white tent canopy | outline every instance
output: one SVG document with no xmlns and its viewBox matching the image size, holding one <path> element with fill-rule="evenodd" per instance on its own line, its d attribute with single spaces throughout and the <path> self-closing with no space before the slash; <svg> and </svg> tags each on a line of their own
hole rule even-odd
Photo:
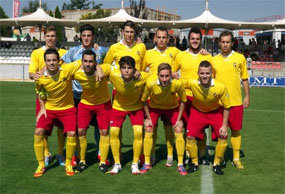
<svg viewBox="0 0 285 194">
<path fill-rule="evenodd" d="M 25 16 L 14 18 L 0 19 L 0 25 L 19 26 L 26 26 L 45 25 L 47 24 L 52 25 L 73 26 L 77 26 L 78 25 L 76 20 L 68 20 L 55 18 L 48 15 L 42 8 L 38 8 L 37 11 L 31 14 Z"/>
</svg>

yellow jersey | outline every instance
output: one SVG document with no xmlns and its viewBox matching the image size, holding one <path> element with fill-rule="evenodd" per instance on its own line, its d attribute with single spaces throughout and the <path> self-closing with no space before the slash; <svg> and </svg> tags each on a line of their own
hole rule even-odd
<svg viewBox="0 0 285 194">
<path fill-rule="evenodd" d="M 158 74 L 157 70 L 159 65 L 162 63 L 168 63 L 172 67 L 174 63 L 174 61 L 177 55 L 180 51 L 180 50 L 175 47 L 167 47 L 165 51 L 161 51 L 156 48 L 156 47 L 152 49 L 147 51 L 146 52 L 145 57 L 144 57 L 142 70 L 145 71 L 146 71 L 147 68 L 149 68 L 149 71 L 148 71 L 151 76 L 153 75 L 157 75 Z"/>
<path fill-rule="evenodd" d="M 148 74 L 144 72 L 141 72 L 141 76 L 140 80 L 132 80 L 129 82 L 125 82 L 122 77 L 121 74 L 120 70 L 113 70 L 110 75 L 109 80 L 113 85 L 116 89 L 116 93 L 113 101 L 113 105 L 112 107 L 117 110 L 124 111 L 133 111 L 137 110 L 142 109 L 143 105 L 142 104 L 141 99 L 145 84 L 147 80 L 148 76 Z"/>
<path fill-rule="evenodd" d="M 81 96 L 81 100 L 80 102 L 87 105 L 98 105 L 110 101 L 110 96 L 108 86 L 108 78 L 110 74 L 111 70 L 111 68 L 109 64 L 103 64 L 105 65 L 100 65 L 104 75 L 103 79 L 100 82 L 96 81 L 96 77 L 95 74 L 91 76 L 87 76 L 82 68 L 80 68 L 75 74 L 73 79 L 78 80 L 78 81 L 82 87 L 83 90 Z"/>
<path fill-rule="evenodd" d="M 195 108 L 202 112 L 210 112 L 216 110 L 221 106 L 225 108 L 230 108 L 230 100 L 228 92 L 224 84 L 221 83 L 216 80 L 212 79 L 210 88 L 205 88 L 201 85 L 199 80 L 192 80 L 188 79 L 190 80 L 185 81 L 185 87 L 191 90 L 193 95 L 193 99 L 192 104 Z"/>
<path fill-rule="evenodd" d="M 31 56 L 31 60 L 29 66 L 29 73 L 35 73 L 39 71 L 46 65 L 44 59 L 44 54 L 47 49 L 44 45 L 43 47 L 37 49 L 32 52 Z M 62 57 L 67 51 L 67 50 L 59 48 L 57 51 L 58 51 L 60 57 Z"/>
<path fill-rule="evenodd" d="M 212 56 L 210 55 L 195 54 L 191 53 L 187 48 L 187 50 L 179 53 L 176 57 L 176 59 L 174 63 L 173 72 L 176 72 L 180 70 L 180 77 L 182 80 L 186 80 L 190 79 L 194 80 L 198 80 L 198 71 L 200 63 L 205 60 L 210 62 L 211 64 L 212 62 Z M 192 97 L 192 92 L 190 91 L 192 90 L 186 89 L 186 95 Z"/>
<path fill-rule="evenodd" d="M 161 86 L 157 76 L 151 76 L 147 81 L 144 92 L 143 91 L 142 101 L 146 101 L 150 96 L 150 101 L 149 106 L 152 108 L 162 109 L 165 110 L 169 109 L 173 109 L 179 106 L 179 99 L 184 102 L 186 102 L 186 95 L 183 82 L 180 80 L 173 80 L 167 85 L 169 86 L 163 87 Z"/>
<path fill-rule="evenodd" d="M 72 80 L 75 73 L 80 67 L 81 65 L 81 60 L 79 60 L 72 63 L 68 64 L 62 66 L 56 75 L 51 75 L 53 76 L 48 75 L 47 71 L 45 71 L 42 77 L 37 80 L 35 80 L 37 92 L 43 89 L 46 91 L 47 95 L 47 99 L 45 104 L 45 108 L 48 110 L 66 110 L 66 109 L 74 107 L 74 104 L 72 88 Z"/>
<path fill-rule="evenodd" d="M 135 68 L 140 71 L 141 71 L 142 67 L 143 58 L 145 54 L 146 50 L 146 48 L 144 44 L 142 43 L 135 43 L 131 46 L 130 47 L 124 44 L 122 40 L 121 41 L 112 45 L 109 49 L 104 59 L 104 63 L 113 65 L 113 62 L 115 62 L 115 64 L 113 67 L 113 69 L 119 69 L 119 62 L 122 56 L 131 56 L 135 61 Z"/>
<path fill-rule="evenodd" d="M 243 55 L 236 52 L 232 51 L 232 53 L 227 56 L 226 57 L 221 54 L 216 55 L 213 59 L 213 64 L 214 77 L 217 81 L 222 82 L 226 86 L 230 96 L 230 100 L 231 106 L 238 106 L 243 104 L 242 100 L 241 85 L 241 79 L 244 80 L 248 79 L 249 75 L 248 74 L 245 57 Z"/>
</svg>

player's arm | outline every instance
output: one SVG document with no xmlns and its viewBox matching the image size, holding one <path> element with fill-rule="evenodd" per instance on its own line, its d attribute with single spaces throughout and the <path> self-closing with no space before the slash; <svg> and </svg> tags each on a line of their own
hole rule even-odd
<svg viewBox="0 0 285 194">
<path fill-rule="evenodd" d="M 100 81 L 99 82 L 103 79 L 104 75 L 104 71 L 103 73 L 102 69 L 100 65 L 96 65 L 96 70 L 95 74 L 96 78 L 96 81 Z"/>
<path fill-rule="evenodd" d="M 39 100 L 40 108 L 40 110 L 37 116 L 36 120 L 38 123 L 38 121 L 42 115 L 44 115 L 46 119 L 47 117 L 47 115 L 45 107 L 45 102 L 44 98 L 45 100 L 47 96 L 46 97 L 46 93 L 43 87 L 36 81 L 36 88 L 35 88 L 38 100 Z"/>
<path fill-rule="evenodd" d="M 183 112 L 185 108 L 185 104 L 187 100 L 186 98 L 186 94 L 183 82 L 181 81 L 179 85 L 178 92 L 177 92 L 181 102 L 180 103 L 179 107 L 179 111 L 176 123 L 174 127 L 174 128 L 177 127 L 181 128 L 183 127 L 183 123 L 181 119 Z"/>
<path fill-rule="evenodd" d="M 150 115 L 148 104 L 145 100 L 143 103 L 143 107 L 146 115 L 145 123 L 143 124 L 145 124 L 145 128 L 152 127 L 153 129 L 153 126 Z"/>
<path fill-rule="evenodd" d="M 211 54 L 205 49 L 201 48 L 199 52 L 199 54 L 204 55 L 206 55 Z"/>
<path fill-rule="evenodd" d="M 230 109 L 228 108 L 224 108 L 223 113 L 223 123 L 220 129 L 219 130 L 219 137 L 220 135 L 222 139 L 223 138 L 227 136 L 227 128 L 228 124 L 229 112 Z"/>
<path fill-rule="evenodd" d="M 250 92 L 248 79 L 244 80 L 242 80 L 242 84 L 244 89 L 245 95 L 243 103 L 244 108 L 248 108 L 250 103 Z"/>
<path fill-rule="evenodd" d="M 178 59 L 176 55 L 176 57 L 173 64 L 172 69 L 172 77 L 175 79 L 179 79 L 179 76 L 178 71 L 180 68 L 179 56 Z"/>
</svg>

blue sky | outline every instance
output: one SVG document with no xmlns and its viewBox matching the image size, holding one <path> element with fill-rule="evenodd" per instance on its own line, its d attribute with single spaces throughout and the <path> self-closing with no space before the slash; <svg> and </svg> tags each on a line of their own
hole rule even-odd
<svg viewBox="0 0 285 194">
<path fill-rule="evenodd" d="M 285 6 L 284 4 L 284 0 L 209 0 L 209 7 L 212 13 L 217 16 L 226 19 L 244 21 L 276 15 L 284 15 Z M 146 0 L 146 6 L 151 8 L 178 14 L 184 19 L 195 17 L 201 14 L 205 8 L 205 0 Z M 95 0 L 95 4 L 102 3 L 104 8 L 119 8 L 121 5 L 121 0 Z M 12 15 L 12 0 L 0 0 L 0 5 L 4 10 L 9 17 L 13 16 Z M 49 9 L 54 10 L 57 4 L 61 10 L 63 2 L 70 2 L 70 0 L 42 0 L 43 2 L 47 2 Z M 21 9 L 28 4 L 29 0 L 21 0 Z M 129 0 L 125 0 L 125 7 L 129 6 Z"/>
</svg>

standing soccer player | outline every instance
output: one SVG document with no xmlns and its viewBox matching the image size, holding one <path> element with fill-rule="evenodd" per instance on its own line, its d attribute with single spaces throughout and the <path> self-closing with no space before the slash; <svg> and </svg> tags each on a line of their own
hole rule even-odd
<svg viewBox="0 0 285 194">
<path fill-rule="evenodd" d="M 61 66 L 60 68 L 59 61 L 60 61 L 59 54 L 56 49 L 47 49 L 44 55 L 46 66 L 46 70 L 43 74 L 43 76 L 36 80 L 36 90 L 39 91 L 43 89 L 47 92 L 47 99 L 44 101 L 39 98 L 41 108 L 39 112 L 37 117 L 37 121 L 34 138 L 34 148 L 35 152 L 39 165 L 35 173 L 34 172 L 34 177 L 38 177 L 42 176 L 45 171 L 44 156 L 44 136 L 46 132 L 51 133 L 54 122 L 58 119 L 63 125 L 64 131 L 67 135 L 66 150 L 66 160 L 65 165 L 66 175 L 73 176 L 74 172 L 71 164 L 71 160 L 75 150 L 76 144 L 75 132 L 76 130 L 76 109 L 74 108 L 74 104 L 72 90 L 72 79 L 75 73 L 81 66 L 81 61 L 77 61 L 71 64 Z"/>
<path fill-rule="evenodd" d="M 67 50 L 55 47 L 57 40 L 56 30 L 54 26 L 49 26 L 45 28 L 44 33 L 45 45 L 42 47 L 33 51 L 31 55 L 31 61 L 29 67 L 29 75 L 30 79 L 35 79 L 33 80 L 39 79 L 42 75 L 43 74 L 39 72 L 45 65 L 44 54 L 47 49 L 53 48 L 57 49 L 58 53 L 61 58 L 67 51 Z M 59 165 L 64 166 L 64 159 L 63 152 L 65 139 L 63 135 L 63 131 L 62 126 L 60 123 L 55 123 L 58 127 L 57 133 L 58 137 L 58 153 L 57 158 Z M 51 134 L 47 134 L 44 139 L 45 149 L 44 148 L 45 160 L 46 167 L 49 163 L 51 159 L 51 153 L 49 152 L 48 145 L 48 136 Z M 36 116 L 37 116 L 40 109 L 40 105 L 37 97 L 36 104 Z M 38 92 L 44 95 L 46 91 L 40 91 Z"/>
<path fill-rule="evenodd" d="M 110 172 L 111 174 L 115 174 L 119 173 L 122 168 L 120 160 L 120 147 L 121 145 L 119 136 L 122 125 L 127 115 L 129 116 L 133 129 L 134 136 L 133 147 L 133 162 L 131 168 L 132 174 L 139 174 L 138 162 L 142 147 L 143 139 L 143 129 L 144 113 L 142 107 L 141 97 L 143 92 L 145 83 L 148 76 L 146 72 L 142 72 L 139 80 L 134 79 L 134 73 L 136 72 L 135 65 L 135 61 L 132 57 L 128 56 L 124 56 L 119 60 L 120 70 L 114 70 L 110 75 L 109 79 L 110 81 L 116 89 L 116 93 L 114 97 L 110 125 L 111 125 L 110 132 L 110 142 L 114 160 L 115 160 L 115 164 L 113 168 Z"/>
<path fill-rule="evenodd" d="M 176 58 L 175 61 L 173 69 L 174 72 L 178 72 L 180 69 L 181 79 L 184 81 L 190 79 L 196 80 L 198 79 L 198 75 L 197 74 L 199 65 L 201 61 L 206 60 L 210 62 L 212 61 L 212 56 L 209 54 L 201 52 L 203 49 L 201 48 L 202 38 L 202 34 L 199 28 L 194 27 L 189 31 L 188 35 L 188 39 L 189 47 L 188 49 L 184 51 L 179 53 Z M 187 126 L 187 122 L 190 114 L 190 110 L 193 98 L 192 90 L 186 89 L 186 95 L 187 101 L 184 113 L 183 114 L 183 119 L 185 126 Z M 205 157 L 206 145 L 206 138 L 204 138 L 204 142 L 202 138 L 202 140 L 198 140 L 197 142 L 199 146 L 199 152 L 200 162 L 204 164 L 208 163 Z"/>
<path fill-rule="evenodd" d="M 178 159 L 178 172 L 182 175 L 186 175 L 187 173 L 183 165 L 183 159 L 185 148 L 185 142 L 183 136 L 183 122 L 181 121 L 182 113 L 185 107 L 186 97 L 184 86 L 182 80 L 171 80 L 171 66 L 167 63 L 163 63 L 158 66 L 158 71 L 157 76 L 152 77 L 148 79 L 142 98 L 143 103 L 146 116 L 145 125 L 144 150 L 145 159 L 145 163 L 141 170 L 141 173 L 146 173 L 151 169 L 150 158 L 152 148 L 153 144 L 153 131 L 154 127 L 156 127 L 159 117 L 163 116 L 167 118 L 171 123 L 173 127 L 175 132 L 176 142 L 176 148 Z M 147 101 L 150 97 L 149 106 Z"/>
<path fill-rule="evenodd" d="M 188 171 L 190 173 L 197 171 L 199 166 L 198 161 L 198 148 L 196 142 L 197 139 L 203 139 L 205 127 L 209 125 L 213 126 L 212 137 L 213 141 L 218 139 L 216 147 L 215 156 L 213 167 L 213 170 L 216 174 L 221 175 L 223 174 L 222 168 L 220 164 L 221 160 L 224 156 L 225 151 L 227 146 L 227 129 L 229 113 L 230 103 L 230 98 L 225 85 L 221 83 L 216 80 L 212 79 L 212 69 L 211 64 L 207 61 L 202 61 L 199 66 L 198 75 L 200 80 L 193 80 L 189 79 L 184 81 L 185 83 L 185 87 L 192 91 L 193 98 L 192 105 L 190 111 L 190 115 L 187 128 L 187 141 L 186 147 L 191 156 L 192 162 Z"/>
<path fill-rule="evenodd" d="M 248 77 L 249 77 L 246 64 L 246 60 L 244 56 L 232 50 L 233 42 L 234 38 L 232 33 L 228 31 L 225 31 L 220 34 L 219 39 L 219 45 L 222 52 L 213 58 L 213 67 L 215 79 L 225 84 L 228 90 L 230 96 L 230 100 L 231 106 L 229 118 L 229 126 L 231 129 L 231 142 L 233 150 L 233 164 L 236 168 L 240 169 L 244 168 L 240 160 L 241 136 L 240 131 L 242 128 L 243 112 L 243 108 L 248 108 L 250 101 L 250 95 Z M 240 85 L 241 79 L 245 95 L 246 96 L 242 102 L 241 83 Z"/>
<path fill-rule="evenodd" d="M 104 78 L 100 82 L 96 81 L 95 73 L 97 64 L 96 59 L 96 54 L 91 50 L 85 50 L 82 55 L 82 68 L 77 71 L 74 76 L 74 79 L 78 81 L 82 87 L 83 90 L 80 103 L 78 105 L 78 131 L 80 147 L 80 162 L 75 169 L 77 172 L 81 172 L 87 167 L 85 157 L 86 159 L 87 141 L 86 136 L 88 127 L 91 120 L 93 116 L 96 116 L 100 132 L 100 139 L 99 146 L 101 157 L 99 169 L 105 174 L 108 170 L 107 166 L 105 162 L 107 159 L 110 144 L 109 143 L 109 136 L 108 131 L 110 119 L 111 109 L 111 101 L 109 92 L 108 87 L 108 77 L 110 73 L 110 65 L 103 65 L 102 70 L 104 73 Z"/>
<path fill-rule="evenodd" d="M 70 63 L 77 60 L 82 58 L 82 55 L 85 50 L 90 49 L 96 54 L 96 60 L 97 64 L 102 64 L 104 58 L 109 48 L 100 46 L 97 49 L 93 48 L 94 34 L 94 29 L 91 25 L 87 24 L 83 24 L 79 29 L 80 33 L 81 45 L 75 46 L 69 49 L 67 53 L 62 57 L 62 60 L 67 63 Z M 77 80 L 73 80 L 73 89 L 75 105 L 77 107 L 78 103 L 79 103 L 81 98 L 82 88 L 78 81 Z M 98 125 L 95 116 L 92 120 L 91 124 L 95 127 L 94 132 L 94 136 L 96 143 L 98 151 L 98 157 L 101 161 L 99 147 L 100 135 Z"/>
<path fill-rule="evenodd" d="M 150 75 L 150 76 L 155 75 L 157 74 L 157 70 L 158 66 L 162 63 L 167 63 L 171 65 L 173 68 L 173 64 L 176 57 L 180 50 L 175 47 L 167 47 L 167 45 L 169 41 L 169 36 L 168 31 L 167 29 L 163 27 L 159 27 L 156 32 L 155 37 L 154 39 L 156 43 L 156 47 L 150 50 L 146 51 L 146 53 L 143 62 L 143 66 L 142 70 L 145 71 L 149 70 L 148 71 Z M 166 166 L 169 167 L 173 165 L 173 148 L 174 136 L 171 123 L 170 123 L 165 119 L 163 119 L 165 132 L 165 136 L 167 147 L 167 159 Z M 154 139 L 152 152 L 151 159 L 151 165 L 155 165 L 155 151 L 157 136 L 157 129 L 158 128 L 154 129 L 153 139 Z"/>
</svg>

